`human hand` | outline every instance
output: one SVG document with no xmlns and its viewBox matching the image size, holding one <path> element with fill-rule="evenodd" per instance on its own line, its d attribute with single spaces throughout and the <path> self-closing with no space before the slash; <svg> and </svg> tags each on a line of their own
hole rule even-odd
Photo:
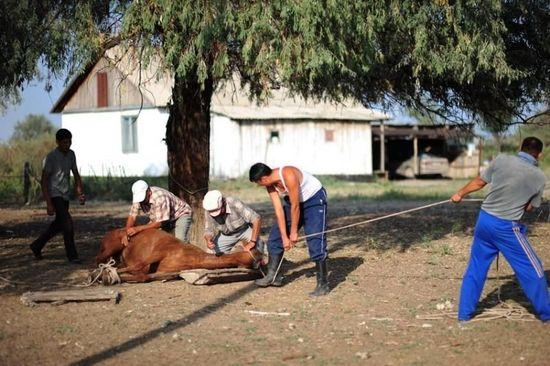
<svg viewBox="0 0 550 366">
<path fill-rule="evenodd" d="M 55 210 L 54 206 L 50 203 L 47 203 L 47 215 L 51 216 L 54 215 L 55 211 Z"/>
<path fill-rule="evenodd" d="M 291 240 L 285 235 L 282 239 L 283 243 L 283 247 L 285 251 L 290 250 L 292 248 L 293 244 Z"/>
<path fill-rule="evenodd" d="M 140 231 L 135 227 L 129 227 L 131 228 L 127 228 L 126 231 L 127 236 L 130 237 L 135 235 Z"/>
<path fill-rule="evenodd" d="M 207 246 L 208 248 L 213 250 L 215 247 L 215 243 L 210 240 L 208 241 L 207 242 Z"/>
<path fill-rule="evenodd" d="M 123 235 L 121 239 L 121 244 L 125 247 L 127 247 L 129 244 L 129 237 L 127 235 Z"/>
<path fill-rule="evenodd" d="M 462 196 L 460 194 L 456 193 L 450 198 L 451 202 L 456 203 L 457 203 L 461 202 L 462 198 Z"/>
<path fill-rule="evenodd" d="M 293 246 L 298 240 L 298 233 L 296 232 L 291 232 L 290 235 L 289 239 L 292 243 Z"/>
<path fill-rule="evenodd" d="M 244 244 L 243 245 L 243 246 L 246 251 L 250 251 L 251 249 L 255 247 L 256 243 L 252 241 L 250 241 Z"/>
</svg>

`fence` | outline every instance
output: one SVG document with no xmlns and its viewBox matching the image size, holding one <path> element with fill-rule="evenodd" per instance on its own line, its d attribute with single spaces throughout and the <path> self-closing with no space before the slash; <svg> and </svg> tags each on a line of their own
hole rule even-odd
<svg viewBox="0 0 550 366">
<path fill-rule="evenodd" d="M 131 187 L 134 182 L 139 179 L 144 179 L 151 185 L 166 188 L 168 187 L 168 180 L 167 176 L 161 177 L 116 176 L 107 175 L 109 176 L 88 176 L 82 177 L 82 181 L 85 195 L 89 199 L 97 199 L 107 201 L 131 201 Z M 29 163 L 25 162 L 21 175 L 0 175 L 0 203 L 5 204 L 24 204 L 26 205 L 39 202 L 42 198 L 40 178 L 34 174 Z M 70 193 L 70 200 L 75 199 L 74 195 L 74 191 L 71 186 Z"/>
</svg>

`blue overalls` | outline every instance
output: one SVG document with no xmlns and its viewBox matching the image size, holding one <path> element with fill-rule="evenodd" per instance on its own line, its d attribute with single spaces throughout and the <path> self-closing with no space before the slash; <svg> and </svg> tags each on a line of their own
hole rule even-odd
<svg viewBox="0 0 550 366">
<path fill-rule="evenodd" d="M 550 321 L 550 301 L 548 288 L 542 264 L 530 244 L 526 236 L 526 226 L 515 221 L 501 219 L 482 210 L 481 209 L 475 228 L 470 260 L 462 282 L 458 314 L 458 320 L 468 320 L 472 317 L 483 289 L 489 267 L 500 251 L 511 266 L 523 290 L 530 301 L 541 321 Z"/>
</svg>

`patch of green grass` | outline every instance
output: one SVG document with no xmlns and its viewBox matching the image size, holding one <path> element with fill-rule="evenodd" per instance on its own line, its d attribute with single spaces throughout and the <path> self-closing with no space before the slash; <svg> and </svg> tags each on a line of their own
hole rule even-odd
<svg viewBox="0 0 550 366">
<path fill-rule="evenodd" d="M 431 233 L 427 233 L 421 236 L 421 246 L 426 249 L 431 249 L 433 246 L 433 238 Z"/>
<path fill-rule="evenodd" d="M 433 255 L 427 260 L 429 261 L 425 262 L 430 265 L 439 265 L 439 261 L 440 262 L 438 257 Z"/>
<path fill-rule="evenodd" d="M 447 243 L 443 243 L 440 247 L 440 254 L 443 255 L 453 255 L 454 253 L 452 248 Z"/>
<path fill-rule="evenodd" d="M 463 226 L 461 222 L 454 222 L 451 229 L 451 235 L 454 236 L 459 233 L 462 233 L 463 231 Z"/>
<path fill-rule="evenodd" d="M 64 334 L 73 333 L 76 331 L 76 328 L 68 324 L 63 324 L 56 328 L 56 332 L 60 334 Z"/>
</svg>

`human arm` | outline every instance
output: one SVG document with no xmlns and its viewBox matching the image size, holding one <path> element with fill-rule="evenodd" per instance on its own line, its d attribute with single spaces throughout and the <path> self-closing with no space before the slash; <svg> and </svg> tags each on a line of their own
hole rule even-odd
<svg viewBox="0 0 550 366">
<path fill-rule="evenodd" d="M 79 201 L 81 205 L 85 204 L 85 200 L 86 200 L 84 193 L 81 176 L 80 175 L 77 168 L 76 161 L 76 157 L 74 157 L 73 163 L 71 169 L 74 177 L 75 185 L 75 191 Z"/>
<path fill-rule="evenodd" d="M 161 228 L 162 224 L 162 222 L 156 221 L 150 221 L 150 222 L 144 225 L 139 225 L 130 227 L 128 228 L 127 226 L 126 232 L 129 237 L 131 237 L 137 234 L 142 231 L 150 229 L 156 229 Z"/>
<path fill-rule="evenodd" d="M 536 208 L 540 207 L 542 203 L 543 196 L 545 185 L 546 184 L 543 184 L 537 193 L 530 199 L 525 208 L 525 211 L 529 212 Z"/>
<path fill-rule="evenodd" d="M 455 203 L 459 203 L 465 196 L 473 192 L 477 191 L 481 189 L 487 185 L 487 182 L 480 177 L 482 176 L 477 176 L 477 177 L 473 179 L 460 189 L 451 197 L 451 201 Z"/>
<path fill-rule="evenodd" d="M 213 241 L 214 237 L 214 230 L 209 213 L 206 211 L 204 212 L 205 216 L 205 221 L 204 238 L 206 245 L 209 249 L 214 249 L 215 245 Z"/>
<path fill-rule="evenodd" d="M 41 182 L 41 186 L 42 194 L 47 206 L 47 214 L 51 216 L 55 213 L 55 211 L 49 192 L 48 184 L 49 180 L 50 173 L 45 169 L 42 171 Z"/>
<path fill-rule="evenodd" d="M 299 172 L 295 168 L 287 167 L 283 169 L 282 173 L 286 184 L 288 195 L 290 202 L 290 214 L 291 222 L 290 229 L 289 238 L 292 244 L 296 243 L 298 239 L 298 225 L 300 217 L 300 210 L 299 206 L 300 194 L 300 177 L 298 176 Z"/>
<path fill-rule="evenodd" d="M 259 217 L 254 221 L 252 223 L 252 229 L 251 240 L 245 245 L 245 249 L 249 250 L 255 247 L 256 246 L 261 227 L 261 218 Z"/>
<path fill-rule="evenodd" d="M 268 193 L 273 205 L 275 213 L 277 225 L 278 225 L 282 240 L 284 249 L 287 250 L 291 248 L 291 243 L 287 233 L 285 217 L 284 212 L 281 201 L 279 197 L 278 193 L 274 187 L 266 187 Z"/>
</svg>

